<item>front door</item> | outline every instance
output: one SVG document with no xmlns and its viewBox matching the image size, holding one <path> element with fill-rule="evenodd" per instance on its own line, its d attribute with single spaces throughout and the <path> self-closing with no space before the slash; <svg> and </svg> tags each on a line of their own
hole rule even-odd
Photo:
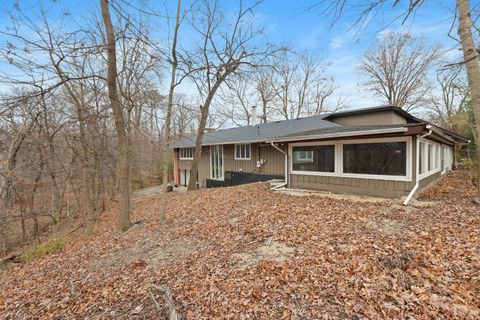
<svg viewBox="0 0 480 320">
<path fill-rule="evenodd" d="M 223 146 L 221 145 L 210 146 L 210 175 L 211 179 L 223 180 L 224 178 L 223 156 Z"/>
</svg>

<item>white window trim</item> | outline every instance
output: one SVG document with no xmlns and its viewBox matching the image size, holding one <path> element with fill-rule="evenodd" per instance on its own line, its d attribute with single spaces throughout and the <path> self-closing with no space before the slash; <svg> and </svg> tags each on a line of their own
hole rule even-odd
<svg viewBox="0 0 480 320">
<path fill-rule="evenodd" d="M 193 155 L 194 157 L 195 148 L 193 147 L 189 147 L 187 148 L 180 148 L 179 153 L 179 159 L 182 160 L 192 160 L 194 159 Z M 182 154 L 182 150 L 184 150 L 185 149 L 193 149 L 192 156 L 193 157 L 183 157 Z"/>
<path fill-rule="evenodd" d="M 241 143 L 239 144 L 234 144 L 234 159 L 237 160 L 251 160 L 251 155 L 252 151 L 251 144 L 247 143 Z M 242 158 L 237 156 L 237 146 L 248 146 L 249 150 L 249 157 L 247 158 Z"/>
<path fill-rule="evenodd" d="M 432 145 L 432 151 L 433 156 L 432 160 L 433 164 L 433 168 L 429 171 L 423 172 L 425 173 L 420 174 L 420 165 L 419 161 L 420 157 L 420 147 L 418 148 L 417 153 L 417 161 L 419 164 L 417 173 L 419 177 L 419 181 L 434 174 L 440 172 L 442 172 L 441 163 L 440 152 L 437 154 L 439 155 L 438 162 L 438 167 L 435 167 L 435 146 L 438 146 L 440 148 L 441 144 L 428 139 L 420 138 L 419 141 L 420 142 L 424 143 L 425 146 L 424 151 L 424 161 L 428 161 L 428 144 Z M 425 168 L 427 171 L 428 167 L 428 163 L 425 163 Z"/>
<path fill-rule="evenodd" d="M 220 181 L 224 181 L 225 176 L 225 172 L 224 153 L 224 145 L 213 145 L 215 146 L 210 146 L 209 154 L 209 158 L 210 178 L 208 179 Z M 213 157 L 213 153 L 212 148 L 219 147 L 217 146 L 221 146 L 222 150 L 221 156 L 222 160 L 222 177 L 220 178 L 213 178 L 213 170 L 211 160 L 212 155 Z"/>
<path fill-rule="evenodd" d="M 393 137 L 389 138 L 378 138 L 362 139 L 340 140 L 319 142 L 289 143 L 289 166 L 290 174 L 322 176 L 330 176 L 350 178 L 356 178 L 380 180 L 403 181 L 412 181 L 412 137 Z M 343 173 L 343 144 L 368 143 L 381 143 L 383 142 L 406 142 L 406 176 L 383 175 L 363 174 L 347 173 Z M 335 159 L 334 172 L 323 172 L 301 171 L 297 171 L 293 170 L 292 152 L 292 148 L 296 146 L 315 146 L 318 145 L 334 145 L 335 149 Z"/>
</svg>

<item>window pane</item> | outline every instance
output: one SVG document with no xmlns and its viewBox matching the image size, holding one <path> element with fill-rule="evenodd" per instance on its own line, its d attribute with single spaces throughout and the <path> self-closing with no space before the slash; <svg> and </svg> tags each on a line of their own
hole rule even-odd
<svg viewBox="0 0 480 320">
<path fill-rule="evenodd" d="M 421 142 L 420 141 L 419 148 L 419 160 L 420 174 L 423 174 L 425 171 L 425 144 Z"/>
<path fill-rule="evenodd" d="M 293 161 L 292 165 L 294 170 L 299 171 L 330 172 L 334 172 L 334 154 L 335 154 L 333 145 L 327 145 L 323 146 L 313 146 L 293 147 Z"/>
<path fill-rule="evenodd" d="M 250 159 L 251 151 L 251 145 L 249 144 L 236 144 L 235 147 L 235 158 L 238 159 Z"/>
<path fill-rule="evenodd" d="M 385 143 L 347 144 L 343 145 L 343 169 L 344 173 L 370 174 L 383 175 L 397 175 L 406 176 L 406 142 L 387 142 Z"/>
<path fill-rule="evenodd" d="M 430 143 L 428 146 L 428 171 L 432 170 L 433 169 L 432 167 L 433 153 L 432 149 L 433 147 Z"/>
<path fill-rule="evenodd" d="M 443 145 L 442 144 L 440 151 L 441 162 L 441 166 L 442 172 L 445 168 L 445 149 Z"/>
</svg>

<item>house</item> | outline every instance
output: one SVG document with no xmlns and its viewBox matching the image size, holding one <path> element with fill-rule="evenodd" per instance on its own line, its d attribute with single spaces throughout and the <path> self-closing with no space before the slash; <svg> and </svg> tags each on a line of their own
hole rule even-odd
<svg viewBox="0 0 480 320">
<path fill-rule="evenodd" d="M 454 166 L 454 145 L 469 143 L 466 138 L 417 118 L 403 110 L 392 106 L 379 106 L 289 120 L 267 123 L 208 132 L 204 135 L 197 179 L 200 187 L 228 186 L 247 182 L 268 180 L 273 178 L 284 179 L 288 188 L 309 189 L 395 198 L 409 196 L 407 201 L 438 181 L 449 170 Z M 175 183 L 181 185 L 187 185 L 192 159 L 194 154 L 195 136 L 176 141 L 172 146 L 174 153 Z"/>
</svg>

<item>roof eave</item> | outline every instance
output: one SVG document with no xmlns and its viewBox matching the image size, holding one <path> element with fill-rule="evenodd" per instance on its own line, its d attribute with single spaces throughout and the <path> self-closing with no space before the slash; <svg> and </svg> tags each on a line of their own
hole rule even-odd
<svg viewBox="0 0 480 320">
<path fill-rule="evenodd" d="M 284 142 L 304 140 L 313 140 L 331 138 L 345 137 L 354 136 L 373 135 L 377 134 L 400 133 L 408 132 L 408 128 L 404 127 L 398 128 L 379 129 L 359 131 L 354 131 L 338 133 L 312 135 L 278 138 L 265 141 L 268 143 L 275 142 Z"/>
</svg>

